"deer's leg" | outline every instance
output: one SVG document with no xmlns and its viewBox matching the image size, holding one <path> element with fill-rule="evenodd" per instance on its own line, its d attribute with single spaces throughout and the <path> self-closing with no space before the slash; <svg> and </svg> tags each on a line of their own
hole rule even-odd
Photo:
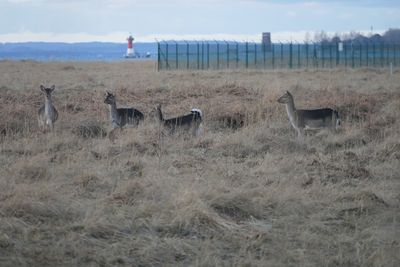
<svg viewBox="0 0 400 267">
<path fill-rule="evenodd" d="M 44 125 L 43 120 L 39 119 L 38 118 L 38 122 L 39 130 L 42 132 L 44 132 Z"/>
<path fill-rule="evenodd" d="M 298 133 L 298 139 L 299 141 L 303 141 L 304 139 L 304 129 L 298 128 L 296 129 Z"/>
</svg>

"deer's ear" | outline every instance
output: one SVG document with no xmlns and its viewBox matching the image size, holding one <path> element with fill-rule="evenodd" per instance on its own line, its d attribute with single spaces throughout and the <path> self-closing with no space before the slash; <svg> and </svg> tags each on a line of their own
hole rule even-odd
<svg viewBox="0 0 400 267">
<path fill-rule="evenodd" d="M 55 90 L 55 85 L 52 85 L 51 89 L 50 87 L 51 91 L 53 91 Z"/>
<path fill-rule="evenodd" d="M 41 91 L 45 91 L 45 87 L 42 85 L 40 85 L 40 89 Z"/>
</svg>

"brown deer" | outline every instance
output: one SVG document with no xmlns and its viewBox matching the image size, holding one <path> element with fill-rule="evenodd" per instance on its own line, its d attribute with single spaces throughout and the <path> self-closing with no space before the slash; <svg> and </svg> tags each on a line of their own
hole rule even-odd
<svg viewBox="0 0 400 267">
<path fill-rule="evenodd" d="M 58 112 L 54 106 L 52 102 L 51 94 L 55 89 L 55 85 L 49 88 L 47 88 L 42 85 L 41 84 L 40 89 L 44 94 L 45 96 L 45 100 L 44 105 L 41 106 L 38 111 L 38 121 L 39 127 L 44 133 L 48 130 L 53 131 L 55 122 L 58 118 Z"/>
<path fill-rule="evenodd" d="M 289 119 L 293 127 L 298 133 L 299 140 L 304 134 L 304 129 L 315 129 L 328 128 L 332 130 L 336 130 L 340 124 L 340 120 L 338 112 L 336 110 L 329 108 L 313 109 L 309 110 L 301 109 L 296 109 L 294 102 L 294 99 L 290 92 L 286 91 L 287 92 L 277 100 L 278 102 L 286 105 L 286 108 Z"/>
<path fill-rule="evenodd" d="M 191 113 L 182 116 L 166 119 L 164 117 L 161 109 L 161 105 L 156 105 L 156 111 L 160 122 L 164 126 L 170 130 L 170 133 L 174 133 L 178 129 L 186 131 L 192 131 L 192 134 L 197 136 L 201 134 L 202 130 L 202 125 L 203 115 L 201 109 L 192 108 Z"/>
</svg>

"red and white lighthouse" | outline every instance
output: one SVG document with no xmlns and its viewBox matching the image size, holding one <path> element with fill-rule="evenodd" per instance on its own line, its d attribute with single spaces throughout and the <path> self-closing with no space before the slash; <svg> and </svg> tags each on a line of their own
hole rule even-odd
<svg viewBox="0 0 400 267">
<path fill-rule="evenodd" d="M 135 54 L 133 46 L 133 42 L 134 38 L 130 35 L 127 39 L 128 43 L 127 54 L 126 52 L 126 57 L 134 57 L 135 55 Z"/>
</svg>

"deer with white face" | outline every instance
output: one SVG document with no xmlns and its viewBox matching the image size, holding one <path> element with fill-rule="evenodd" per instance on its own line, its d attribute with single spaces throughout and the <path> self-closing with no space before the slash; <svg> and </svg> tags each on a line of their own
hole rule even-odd
<svg viewBox="0 0 400 267">
<path fill-rule="evenodd" d="M 45 96 L 45 101 L 44 105 L 41 106 L 38 111 L 38 120 L 39 128 L 43 131 L 41 132 L 45 132 L 48 130 L 53 131 L 55 122 L 58 118 L 58 112 L 54 106 L 52 102 L 51 94 L 55 89 L 55 85 L 49 88 L 47 88 L 42 85 L 41 84 L 40 89 L 44 94 Z"/>
<path fill-rule="evenodd" d="M 161 105 L 157 105 L 156 110 L 160 123 L 170 131 L 171 134 L 178 130 L 181 130 L 189 132 L 191 131 L 193 135 L 197 136 L 201 135 L 202 131 L 202 117 L 203 115 L 201 110 L 196 108 L 192 109 L 190 114 L 187 114 L 182 116 L 166 119 L 164 117 L 161 110 Z"/>
<path fill-rule="evenodd" d="M 298 138 L 301 139 L 304 135 L 304 131 L 307 129 L 318 129 L 327 128 L 331 130 L 336 130 L 340 124 L 340 120 L 338 112 L 335 110 L 330 108 L 312 109 L 308 110 L 302 109 L 296 109 L 293 97 L 290 92 L 286 91 L 287 92 L 276 101 L 286 105 L 286 110 L 290 121 L 293 127 L 298 133 Z"/>
</svg>

